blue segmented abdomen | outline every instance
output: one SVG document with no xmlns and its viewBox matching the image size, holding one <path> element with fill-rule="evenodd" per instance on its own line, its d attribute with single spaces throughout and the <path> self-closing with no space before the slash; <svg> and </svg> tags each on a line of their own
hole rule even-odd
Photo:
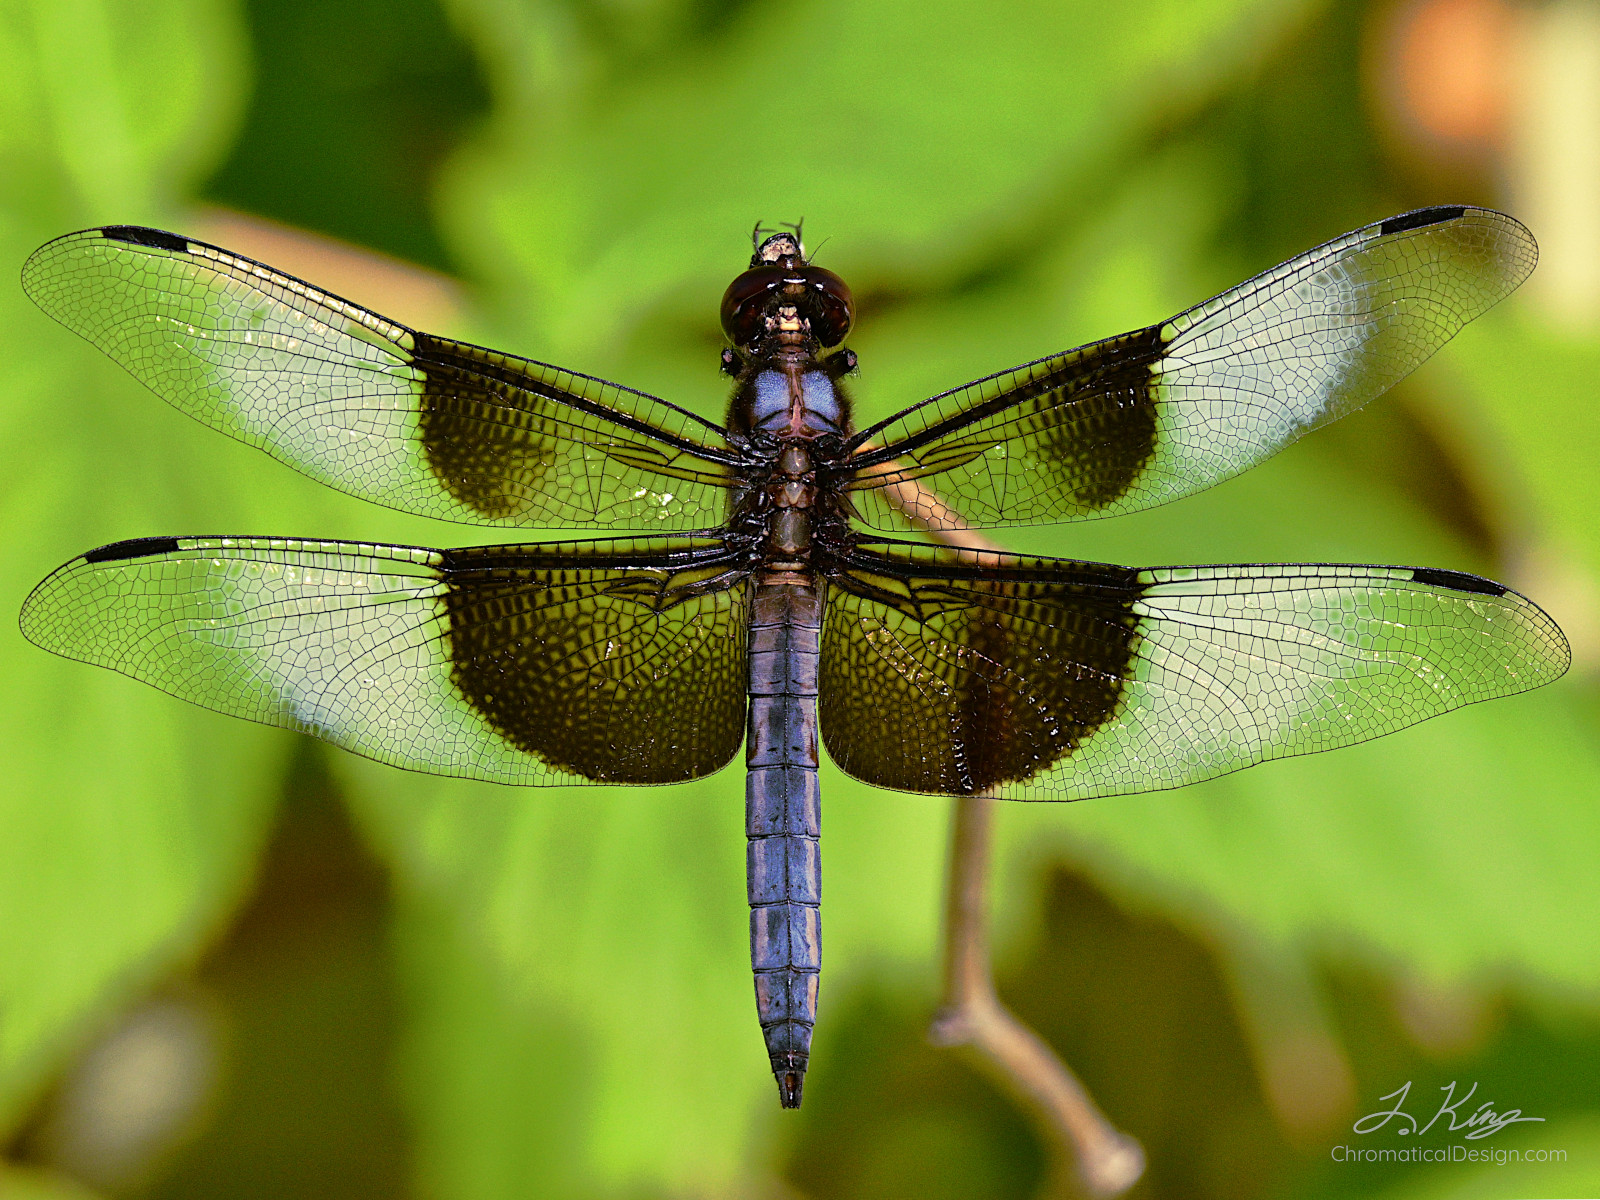
<svg viewBox="0 0 1600 1200">
<path fill-rule="evenodd" d="M 799 1107 L 815 1018 L 820 968 L 820 894 L 818 750 L 816 701 L 822 596 L 820 587 L 810 582 L 757 582 L 750 633 L 747 774 L 748 897 L 751 908 L 751 953 L 759 1018 L 784 1107 Z"/>
</svg>

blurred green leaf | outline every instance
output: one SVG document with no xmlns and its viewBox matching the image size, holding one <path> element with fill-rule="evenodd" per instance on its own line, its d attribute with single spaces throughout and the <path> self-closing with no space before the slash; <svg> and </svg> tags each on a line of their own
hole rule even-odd
<svg viewBox="0 0 1600 1200">
<path fill-rule="evenodd" d="M 450 29 L 436 0 L 248 0 L 240 5 L 248 19 L 258 70 L 255 95 L 227 160 L 205 186 L 207 198 L 303 229 L 314 229 L 443 270 L 449 267 L 428 202 L 441 156 L 453 148 L 463 127 L 479 116 L 488 103 L 474 57 Z"/>
<path fill-rule="evenodd" d="M 245 885 L 278 784 L 286 739 L 186 707 L 121 678 L 51 657 L 23 641 L 13 626 L 0 643 L 0 669 L 11 697 L 0 739 L 8 780 L 0 798 L 0 1121 L 9 1122 L 89 1019 L 192 952 Z M 228 7 L 203 0 L 118 6 L 87 2 L 13 9 L 0 20 L 0 57 L 22 83 L 0 86 L 1 260 L 15 268 L 41 241 L 86 222 L 156 218 L 159 198 L 213 146 L 238 98 L 237 32 Z M 251 512 L 294 513 L 249 454 L 216 454 L 217 438 L 163 406 L 100 355 L 49 321 L 22 296 L 13 276 L 0 295 L 0 520 L 8 537 L 0 581 L 0 610 L 15 615 L 30 587 L 67 557 L 123 536 L 231 525 Z M 258 510 L 239 501 L 254 489 L 263 501 Z"/>
<path fill-rule="evenodd" d="M 442 184 L 449 237 L 480 279 L 493 281 L 513 323 L 561 354 L 601 354 L 660 294 L 689 280 L 722 287 L 753 223 L 807 219 L 814 234 L 838 237 L 826 259 L 861 288 L 950 278 L 1043 224 L 1060 196 L 1084 189 L 1160 121 L 1209 95 L 1311 8 L 1298 0 L 1141 0 L 1128 4 L 982 7 L 953 3 L 828 0 L 780 11 L 749 5 L 719 34 L 642 61 L 611 65 L 560 8 L 516 12 L 492 0 L 455 0 L 454 9 L 487 60 L 499 107 L 490 133 Z"/>
<path fill-rule="evenodd" d="M 1591 581 L 1600 580 L 1600 469 L 1600 424 L 1595 415 L 1595 380 L 1600 377 L 1600 339 L 1585 340 L 1554 332 L 1528 303 L 1512 303 L 1486 317 L 1473 338 L 1465 338 L 1452 365 L 1477 407 L 1478 427 L 1472 441 L 1481 474 L 1504 496 L 1512 520 L 1555 538 L 1559 546 L 1577 551 Z"/>
<path fill-rule="evenodd" d="M 478 1200 L 507 1195 L 536 1195 L 554 1200 L 600 1192 L 584 1170 L 594 1133 L 590 1124 L 594 1046 L 592 1029 L 518 993 L 453 909 L 443 909 L 426 897 L 412 896 L 402 903 L 394 935 L 401 963 L 402 991 L 411 1019 L 400 1065 L 402 1088 L 413 1116 L 419 1184 L 424 1194 Z M 651 1080 L 641 1072 L 639 1087 L 647 1089 Z"/>
<path fill-rule="evenodd" d="M 58 3 L 13 6 L 0 20 L 0 58 L 8 84 L 0 85 L 0 145 L 6 165 L 21 173 L 10 178 L 7 225 L 41 216 L 130 221 L 150 218 L 221 151 L 242 106 L 243 47 L 234 7 L 211 0 L 140 0 L 128 4 L 97 0 L 64 0 Z"/>
</svg>

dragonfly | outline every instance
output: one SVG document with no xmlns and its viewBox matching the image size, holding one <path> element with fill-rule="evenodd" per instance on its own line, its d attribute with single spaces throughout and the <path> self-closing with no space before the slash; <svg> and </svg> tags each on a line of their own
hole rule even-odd
<svg viewBox="0 0 1600 1200">
<path fill-rule="evenodd" d="M 1453 205 L 1408 212 L 1343 235 L 1162 322 L 983 377 L 857 429 L 849 395 L 855 301 L 843 278 L 807 258 L 798 227 L 755 231 L 753 256 L 720 302 L 731 396 L 722 425 L 654 396 L 575 371 L 415 330 L 248 258 L 172 232 L 122 225 L 83 230 L 45 244 L 23 267 L 27 295 L 179 410 L 331 486 L 391 508 L 490 527 L 588 526 L 603 538 L 445 548 L 252 536 L 148 536 L 91 549 L 52 572 L 25 600 L 21 631 L 40 648 L 129 675 L 202 707 L 315 736 L 396 767 L 514 785 L 663 784 L 710 776 L 744 749 L 750 949 L 759 1021 L 782 1107 L 800 1106 L 816 1016 L 821 962 L 819 745 L 846 774 L 877 787 L 936 795 L 1062 801 L 1183 786 L 1265 761 L 1360 743 L 1471 703 L 1522 692 L 1558 678 L 1571 658 L 1560 628 L 1533 602 L 1501 584 L 1453 569 L 1315 563 L 1131 567 L 1003 552 L 962 543 L 967 530 L 1106 517 L 1177 500 L 1236 475 L 1381 394 L 1524 280 L 1536 262 L 1533 237 L 1509 215 Z"/>
</svg>

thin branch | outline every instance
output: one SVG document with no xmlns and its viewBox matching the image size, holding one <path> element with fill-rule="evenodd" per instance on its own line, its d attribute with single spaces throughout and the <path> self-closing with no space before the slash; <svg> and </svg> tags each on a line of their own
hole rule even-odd
<svg viewBox="0 0 1600 1200">
<path fill-rule="evenodd" d="M 1046 1043 L 1001 1003 L 994 987 L 987 926 L 988 869 L 991 853 L 994 800 L 983 795 L 954 800 L 946 905 L 943 1001 L 929 1033 L 936 1045 L 969 1047 L 975 1063 L 1008 1091 L 1033 1122 L 1048 1150 L 1051 1166 L 1046 1194 L 1068 1196 L 1085 1192 L 1094 1197 L 1114 1197 L 1131 1187 L 1143 1173 L 1145 1162 L 1140 1143 L 1111 1126 L 1079 1080 Z M 914 524 L 947 545 L 974 550 L 998 550 L 934 494 L 913 480 L 895 484 L 885 489 L 891 504 Z"/>
<path fill-rule="evenodd" d="M 1116 1196 L 1137 1182 L 1145 1166 L 1140 1143 L 1111 1126 L 1081 1083 L 1050 1047 L 1001 1003 L 994 989 L 987 931 L 987 891 L 994 799 L 976 795 L 955 800 L 947 898 L 943 1003 L 929 1033 L 937 1045 L 970 1047 L 976 1062 L 1009 1091 L 1034 1122 L 1048 1148 L 1051 1162 L 1049 1194 L 1066 1196 L 1085 1191 L 1096 1197 Z"/>
</svg>

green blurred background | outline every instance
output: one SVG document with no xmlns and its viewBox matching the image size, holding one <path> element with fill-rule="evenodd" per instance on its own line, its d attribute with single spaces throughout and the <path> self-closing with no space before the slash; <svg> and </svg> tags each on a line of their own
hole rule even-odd
<svg viewBox="0 0 1600 1200">
<path fill-rule="evenodd" d="M 1177 792 L 1061 806 L 1002 806 L 994 894 L 1001 994 L 1056 1047 L 1150 1158 L 1141 1198 L 1600 1196 L 1600 414 L 1600 8 L 1587 0 L 1511 5 L 1500 0 L 1151 0 L 975 5 L 955 0 L 388 0 L 0 0 L 0 264 L 86 224 L 139 222 L 175 228 L 275 262 L 400 319 L 600 374 L 720 415 L 716 304 L 758 221 L 795 220 L 860 298 L 858 414 L 869 420 L 976 375 L 1155 320 L 1346 229 L 1426 203 L 1486 202 L 1521 216 L 1545 251 L 1534 280 L 1388 397 L 1243 477 L 1179 505 L 1115 521 L 1017 532 L 1013 548 L 1131 563 L 1280 560 L 1405 562 L 1485 572 L 1533 594 L 1570 632 L 1577 665 L 1562 683 L 1344 752 L 1279 763 Z M 1041 1184 L 1043 1152 L 1007 1100 L 924 1033 L 937 999 L 939 906 L 949 804 L 826 778 L 826 971 L 812 1077 L 800 1113 L 779 1112 L 750 1001 L 738 771 L 681 788 L 517 790 L 407 775 L 296 738 L 204 713 L 113 675 L 49 658 L 11 632 L 0 636 L 0 1197 L 864 1197 L 1023 1197 Z M 186 420 L 43 316 L 7 281 L 0 301 L 0 613 L 68 556 L 117 538 L 162 533 L 270 533 L 448 544 L 495 539 L 356 504 Z M 1564 1162 L 1339 1165 L 1333 1146 L 1405 1146 L 1349 1127 L 1409 1079 L 1418 1116 L 1450 1081 L 1545 1120 L 1471 1145 L 1563 1151 Z"/>
</svg>

